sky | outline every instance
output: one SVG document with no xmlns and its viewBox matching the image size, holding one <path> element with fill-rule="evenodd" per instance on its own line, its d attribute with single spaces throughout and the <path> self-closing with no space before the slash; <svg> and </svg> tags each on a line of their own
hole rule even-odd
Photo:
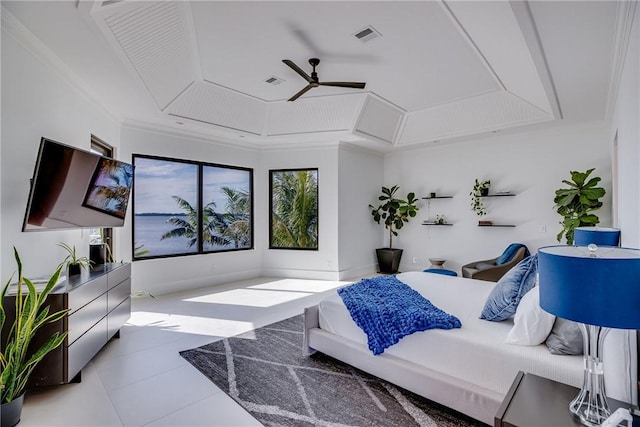
<svg viewBox="0 0 640 427">
<path fill-rule="evenodd" d="M 197 200 L 197 165 L 181 162 L 135 157 L 134 201 L 135 213 L 182 213 L 172 196 L 179 196 L 195 207 Z M 249 192 L 249 175 L 246 170 L 241 170 L 217 167 L 205 166 L 203 177 L 204 193 L 204 205 L 215 200 L 217 212 L 224 212 L 226 198 L 218 191 L 221 187 L 226 186 Z"/>
</svg>

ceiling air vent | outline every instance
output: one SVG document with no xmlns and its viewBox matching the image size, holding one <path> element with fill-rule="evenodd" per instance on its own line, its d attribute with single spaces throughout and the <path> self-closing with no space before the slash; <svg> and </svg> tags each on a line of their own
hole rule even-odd
<svg viewBox="0 0 640 427">
<path fill-rule="evenodd" d="M 273 85 L 276 86 L 280 84 L 285 80 L 274 76 L 272 76 L 265 80 L 265 82 Z"/>
<path fill-rule="evenodd" d="M 353 34 L 354 37 L 363 42 L 367 42 L 375 38 L 381 37 L 382 35 L 372 26 L 368 26 Z"/>
</svg>

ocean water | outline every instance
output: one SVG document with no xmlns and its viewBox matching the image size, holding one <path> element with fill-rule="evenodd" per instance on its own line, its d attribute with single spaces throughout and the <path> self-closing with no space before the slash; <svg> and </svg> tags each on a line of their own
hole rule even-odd
<svg viewBox="0 0 640 427">
<path fill-rule="evenodd" d="M 144 245 L 140 250 L 146 250 L 150 252 L 140 258 L 168 255 L 197 253 L 197 243 L 193 246 L 189 247 L 189 239 L 182 237 L 173 237 L 161 240 L 161 236 L 176 227 L 167 221 L 172 217 L 177 215 L 159 215 L 155 216 L 141 215 L 134 215 L 134 246 Z M 217 250 L 232 249 L 234 245 L 206 245 L 204 250 Z M 179 216 L 183 219 L 187 216 Z"/>
<path fill-rule="evenodd" d="M 173 215 L 152 216 L 140 215 L 134 215 L 134 246 L 144 245 L 141 249 L 150 252 L 143 257 L 149 257 L 165 255 L 182 254 L 193 253 L 197 252 L 197 244 L 190 248 L 188 245 L 189 239 L 182 237 L 174 237 L 161 240 L 161 236 L 176 227 L 166 221 Z"/>
</svg>

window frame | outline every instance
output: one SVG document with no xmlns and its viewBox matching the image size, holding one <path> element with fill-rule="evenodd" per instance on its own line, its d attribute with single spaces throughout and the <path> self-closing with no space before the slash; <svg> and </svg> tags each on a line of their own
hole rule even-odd
<svg viewBox="0 0 640 427">
<path fill-rule="evenodd" d="M 319 169 L 316 167 L 309 167 L 307 168 L 275 169 L 269 171 L 269 249 L 280 250 L 294 250 L 315 251 L 319 251 L 320 235 L 319 225 L 320 221 L 320 212 L 319 205 L 320 201 L 319 192 Z M 273 229 L 274 225 L 273 218 L 274 214 L 273 209 L 274 191 L 273 178 L 275 173 L 292 172 L 301 172 L 303 171 L 311 171 L 315 172 L 316 186 L 316 237 L 316 243 L 315 247 L 283 246 L 275 246 L 273 242 Z"/>
<path fill-rule="evenodd" d="M 132 260 L 137 261 L 153 259 L 178 257 L 237 251 L 254 250 L 255 246 L 254 201 L 254 189 L 253 168 L 231 165 L 160 156 L 132 153 L 132 162 L 134 165 L 134 173 L 132 197 L 131 204 L 132 202 Z M 182 163 L 197 166 L 197 186 L 196 190 L 197 200 L 197 227 L 198 239 L 196 251 L 186 253 L 167 254 L 148 256 L 135 256 L 135 249 L 136 182 L 135 172 L 136 158 L 141 158 L 160 161 Z M 203 179 L 203 169 L 206 167 L 213 167 L 243 171 L 249 173 L 249 200 L 250 206 L 249 210 L 250 222 L 250 243 L 248 247 L 238 248 L 212 249 L 204 249 L 203 230 L 203 194 L 204 190 Z"/>
</svg>

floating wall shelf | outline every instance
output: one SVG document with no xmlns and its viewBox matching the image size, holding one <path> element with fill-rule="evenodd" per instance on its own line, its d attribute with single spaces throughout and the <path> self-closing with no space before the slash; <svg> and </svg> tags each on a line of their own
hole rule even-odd
<svg viewBox="0 0 640 427">
<path fill-rule="evenodd" d="M 422 225 L 439 226 L 451 226 L 454 224 L 450 223 L 447 223 L 441 224 L 433 222 L 423 222 Z"/>
<path fill-rule="evenodd" d="M 515 225 L 509 224 L 478 224 L 479 227 L 516 227 Z"/>
<path fill-rule="evenodd" d="M 454 197 L 452 196 L 438 196 L 432 197 L 428 196 L 427 197 L 423 197 L 421 198 L 425 200 L 440 199 L 449 199 Z"/>
<path fill-rule="evenodd" d="M 516 195 L 517 194 L 505 192 L 507 193 L 499 193 L 491 194 L 484 196 L 478 196 L 483 198 L 486 197 L 512 197 Z"/>
</svg>

